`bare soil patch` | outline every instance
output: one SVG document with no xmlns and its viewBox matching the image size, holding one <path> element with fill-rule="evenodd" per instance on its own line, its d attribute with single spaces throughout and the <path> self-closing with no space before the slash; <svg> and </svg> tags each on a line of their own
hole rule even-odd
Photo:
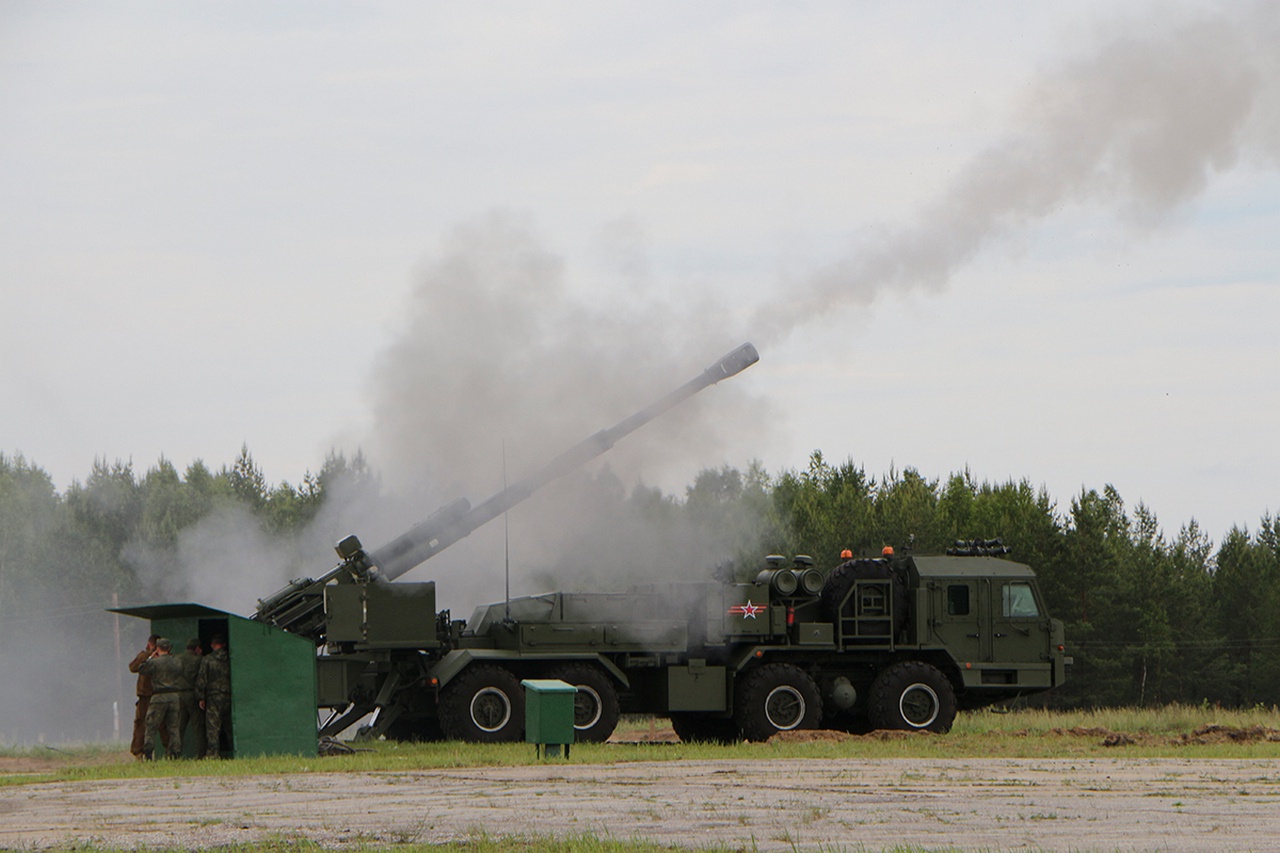
<svg viewBox="0 0 1280 853">
<path fill-rule="evenodd" d="M 1173 746 L 1243 744 L 1266 742 L 1280 742 L 1280 730 L 1259 725 L 1255 726 L 1241 727 L 1216 724 L 1207 724 L 1198 727 L 1190 732 L 1177 735 L 1156 735 L 1143 732 L 1120 732 L 1101 727 L 1073 727 L 1068 729 L 1054 728 L 1049 731 L 1049 735 L 1095 738 L 1104 746 L 1111 747 L 1135 745 Z M 1013 734 L 1019 736 L 1031 736 L 1032 732 L 1020 731 Z"/>
<path fill-rule="evenodd" d="M 1280 730 L 1261 726 L 1237 727 L 1210 724 L 1198 727 L 1189 734 L 1180 736 L 1172 741 L 1181 744 L 1206 744 L 1280 742 Z"/>
<path fill-rule="evenodd" d="M 863 734 L 852 734 L 840 731 L 824 730 L 797 730 L 795 731 L 779 732 L 769 739 L 769 742 L 797 743 L 838 742 L 872 739 L 880 741 L 892 741 L 936 737 L 932 732 L 920 731 L 878 730 Z"/>
</svg>

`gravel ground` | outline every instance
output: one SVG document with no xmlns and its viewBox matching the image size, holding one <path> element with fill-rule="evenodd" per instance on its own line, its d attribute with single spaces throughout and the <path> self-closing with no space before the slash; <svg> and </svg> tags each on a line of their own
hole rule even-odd
<svg viewBox="0 0 1280 853">
<path fill-rule="evenodd" d="M 900 844 L 982 850 L 1262 851 L 1280 849 L 1280 760 L 1179 760 L 1175 759 L 1041 760 L 1032 759 L 866 760 L 765 759 L 749 761 L 680 761 L 587 765 L 551 760 L 539 765 L 402 773 L 315 773 L 286 776 L 159 779 L 50 783 L 0 788 L 0 848 L 41 848 L 84 841 L 121 847 L 166 846 L 196 849 L 273 837 L 310 839 L 329 845 L 357 842 L 443 842 L 485 833 L 490 837 L 593 835 L 692 847 L 717 844 L 754 850 L 878 850 Z"/>
</svg>

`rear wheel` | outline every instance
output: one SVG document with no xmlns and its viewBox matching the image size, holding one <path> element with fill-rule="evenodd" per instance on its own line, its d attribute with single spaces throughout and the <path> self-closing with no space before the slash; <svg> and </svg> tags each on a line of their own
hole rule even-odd
<svg viewBox="0 0 1280 853">
<path fill-rule="evenodd" d="M 744 737 L 753 741 L 763 741 L 780 731 L 816 728 L 821 720 L 822 706 L 819 690 L 813 679 L 801 669 L 792 665 L 776 663 L 762 666 L 750 673 L 740 682 L 736 693 L 735 718 Z"/>
<path fill-rule="evenodd" d="M 502 667 L 488 664 L 474 664 L 442 689 L 439 708 L 440 726 L 448 739 L 475 742 L 496 742 L 517 741 L 523 736 L 524 720 L 524 697 L 519 682 L 513 674 Z"/>
<path fill-rule="evenodd" d="M 604 742 L 610 737 L 617 725 L 620 713 L 617 692 L 609 676 L 598 667 L 588 664 L 572 664 L 557 667 L 550 676 L 577 687 L 574 704 L 574 721 L 575 737 L 578 742 Z"/>
<path fill-rule="evenodd" d="M 870 689 L 869 710 L 871 721 L 879 729 L 924 730 L 942 733 L 949 731 L 955 719 L 957 706 L 954 690 L 945 675 L 935 667 L 920 661 L 904 661 L 889 666 L 877 676 Z"/>
</svg>

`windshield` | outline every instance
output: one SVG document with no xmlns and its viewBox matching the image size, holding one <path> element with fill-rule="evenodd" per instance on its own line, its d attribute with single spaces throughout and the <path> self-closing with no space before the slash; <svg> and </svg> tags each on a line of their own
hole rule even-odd
<svg viewBox="0 0 1280 853">
<path fill-rule="evenodd" d="M 1002 612 L 1005 617 L 1014 618 L 1023 618 L 1040 616 L 1031 585 L 1024 583 L 1010 583 L 1003 586 L 1002 603 Z"/>
</svg>

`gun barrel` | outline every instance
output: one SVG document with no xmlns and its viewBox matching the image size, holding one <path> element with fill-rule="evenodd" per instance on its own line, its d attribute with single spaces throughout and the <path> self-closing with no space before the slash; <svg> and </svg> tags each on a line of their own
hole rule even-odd
<svg viewBox="0 0 1280 853">
<path fill-rule="evenodd" d="M 474 507 L 467 509 L 459 501 L 392 541 L 372 551 L 368 556 L 384 578 L 392 581 L 529 497 L 541 488 L 607 451 L 620 439 L 707 387 L 742 372 L 760 359 L 753 344 L 744 343 L 715 362 L 698 376 L 612 427 L 598 432 L 564 452 L 533 474 L 513 484 Z"/>
</svg>

